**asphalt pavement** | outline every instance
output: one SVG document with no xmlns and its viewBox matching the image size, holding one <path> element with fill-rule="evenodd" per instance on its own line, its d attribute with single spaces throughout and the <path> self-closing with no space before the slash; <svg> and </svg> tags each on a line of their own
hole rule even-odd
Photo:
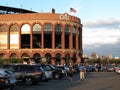
<svg viewBox="0 0 120 90">
<path fill-rule="evenodd" d="M 40 82 L 39 84 L 31 86 L 18 85 L 14 90 L 120 90 L 120 84 L 119 86 L 120 80 L 120 75 L 114 72 L 89 72 L 91 73 L 87 73 L 86 78 L 84 81 L 80 81 L 79 78 L 79 73 L 75 74 L 74 73 L 74 77 L 72 81 L 67 78 L 66 78 L 59 80 L 50 80 L 47 82 Z"/>
</svg>

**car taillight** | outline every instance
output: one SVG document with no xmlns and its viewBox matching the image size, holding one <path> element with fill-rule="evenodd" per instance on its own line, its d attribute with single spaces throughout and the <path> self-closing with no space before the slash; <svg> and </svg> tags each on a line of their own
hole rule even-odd
<svg viewBox="0 0 120 90">
<path fill-rule="evenodd" d="M 1 78 L 0 80 L 0 84 L 2 84 L 4 82 Z"/>
<path fill-rule="evenodd" d="M 35 71 L 35 74 L 41 74 L 43 73 L 39 71 Z"/>
</svg>

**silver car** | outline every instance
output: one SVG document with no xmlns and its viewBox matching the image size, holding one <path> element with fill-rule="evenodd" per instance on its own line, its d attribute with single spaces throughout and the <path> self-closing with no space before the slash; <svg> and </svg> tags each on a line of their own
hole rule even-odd
<svg viewBox="0 0 120 90">
<path fill-rule="evenodd" d="M 17 80 L 16 82 L 16 77 L 14 73 L 11 71 L 7 69 L 0 69 L 0 80 L 2 84 L 0 85 L 0 89 L 4 89 L 9 88 L 13 89 L 15 87 Z"/>
<path fill-rule="evenodd" d="M 44 75 L 42 76 L 45 76 L 41 79 L 44 81 L 47 81 L 51 79 L 52 79 L 52 71 L 49 71 L 45 69 L 40 65 L 39 66 L 40 71 L 42 71 Z"/>
</svg>

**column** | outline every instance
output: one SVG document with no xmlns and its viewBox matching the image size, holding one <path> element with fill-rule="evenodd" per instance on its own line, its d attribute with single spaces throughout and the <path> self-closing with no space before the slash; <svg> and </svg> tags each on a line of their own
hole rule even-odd
<svg viewBox="0 0 120 90">
<path fill-rule="evenodd" d="M 8 31 L 7 34 L 7 49 L 10 49 L 10 30 L 8 26 L 6 31 Z"/>
<path fill-rule="evenodd" d="M 18 46 L 19 44 L 19 49 L 21 49 L 21 28 L 19 26 L 18 35 L 19 39 L 18 37 L 19 41 L 18 39 L 19 43 Z"/>
<path fill-rule="evenodd" d="M 76 50 L 78 50 L 78 26 L 76 29 Z"/>
<path fill-rule="evenodd" d="M 65 27 L 63 25 L 62 30 L 61 42 L 62 46 L 61 44 L 63 50 L 64 48 L 65 50 L 65 33 L 64 29 Z"/>
<path fill-rule="evenodd" d="M 73 49 L 73 45 L 72 32 L 72 26 L 70 26 L 70 30 L 69 41 L 69 49 Z"/>
<path fill-rule="evenodd" d="M 30 26 L 30 49 L 34 48 L 33 47 L 33 30 L 31 24 Z"/>
<path fill-rule="evenodd" d="M 52 49 L 55 49 L 55 29 L 53 25 L 52 30 Z"/>
<path fill-rule="evenodd" d="M 41 33 L 41 43 L 42 41 L 41 45 L 42 45 L 41 47 L 43 50 L 44 46 L 44 29 L 42 28 L 44 28 L 42 24 Z"/>
</svg>

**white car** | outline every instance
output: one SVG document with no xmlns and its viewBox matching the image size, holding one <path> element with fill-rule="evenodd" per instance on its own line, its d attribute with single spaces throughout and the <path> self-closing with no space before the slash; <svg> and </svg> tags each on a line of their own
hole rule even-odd
<svg viewBox="0 0 120 90">
<path fill-rule="evenodd" d="M 115 68 L 115 72 L 119 73 L 120 75 L 120 64 L 116 67 Z"/>
</svg>

